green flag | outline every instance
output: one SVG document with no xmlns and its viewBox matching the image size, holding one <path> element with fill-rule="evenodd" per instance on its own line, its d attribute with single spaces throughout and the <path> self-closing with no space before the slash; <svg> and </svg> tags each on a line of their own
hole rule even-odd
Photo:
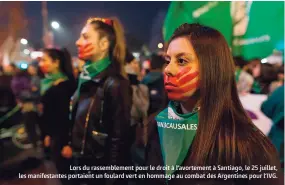
<svg viewBox="0 0 285 185">
<path fill-rule="evenodd" d="M 240 3 L 239 8 L 240 12 L 244 11 L 244 16 L 240 15 L 236 15 L 239 13 L 233 13 L 233 21 L 240 20 L 235 25 L 233 31 L 233 37 L 232 48 L 234 56 L 243 56 L 247 60 L 255 58 L 263 58 L 267 57 L 272 54 L 274 49 L 278 49 L 278 45 L 283 41 L 284 43 L 284 2 L 259 1 L 255 2 L 235 2 Z M 234 5 L 232 7 L 234 10 Z"/>
<path fill-rule="evenodd" d="M 272 53 L 274 49 L 278 49 L 278 45 L 284 42 L 284 2 L 258 2 L 254 1 L 232 2 L 196 2 L 190 1 L 188 2 L 171 2 L 164 24 L 163 32 L 165 41 L 168 41 L 175 30 L 177 28 L 184 23 L 199 23 L 216 29 L 222 33 L 231 47 L 234 56 L 241 56 L 248 60 L 254 58 L 263 58 L 268 56 Z"/>
<path fill-rule="evenodd" d="M 214 28 L 220 31 L 225 37 L 228 43 L 230 44 L 232 37 L 232 22 L 230 14 L 230 2 L 217 2 L 195 1 L 180 2 L 174 1 L 176 2 L 171 2 L 164 24 L 163 32 L 165 41 L 169 41 L 170 37 L 179 26 L 184 23 L 197 23 Z"/>
</svg>

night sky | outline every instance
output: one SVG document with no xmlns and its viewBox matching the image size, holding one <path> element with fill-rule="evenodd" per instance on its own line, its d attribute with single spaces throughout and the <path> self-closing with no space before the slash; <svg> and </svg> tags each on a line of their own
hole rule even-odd
<svg viewBox="0 0 285 185">
<path fill-rule="evenodd" d="M 56 44 L 60 46 L 66 46 L 72 50 L 76 49 L 73 46 L 87 18 L 95 16 L 103 17 L 116 16 L 120 19 L 125 29 L 125 32 L 146 43 L 149 43 L 151 32 L 152 22 L 159 12 L 160 11 L 167 11 L 170 2 L 95 2 L 57 2 L 47 1 L 49 16 L 49 21 L 55 20 L 59 22 L 63 29 L 59 31 L 54 32 L 55 40 Z M 29 35 L 28 38 L 34 44 L 41 42 L 42 34 L 41 2 L 25 2 L 25 13 L 29 21 L 28 30 Z"/>
</svg>

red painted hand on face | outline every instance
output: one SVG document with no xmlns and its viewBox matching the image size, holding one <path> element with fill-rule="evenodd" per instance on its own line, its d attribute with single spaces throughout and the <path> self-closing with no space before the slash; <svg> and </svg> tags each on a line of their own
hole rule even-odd
<svg viewBox="0 0 285 185">
<path fill-rule="evenodd" d="M 166 74 L 164 74 L 164 82 L 165 88 L 167 92 L 169 99 L 174 100 L 182 100 L 186 98 L 190 95 L 189 94 L 196 92 L 195 91 L 198 87 L 198 80 L 194 80 L 199 74 L 199 72 L 195 71 L 191 71 L 191 68 L 185 68 L 179 72 L 176 76 L 169 76 Z"/>
<path fill-rule="evenodd" d="M 47 64 L 43 64 L 39 65 L 39 66 L 42 73 L 47 74 L 48 73 L 49 65 Z"/>
<path fill-rule="evenodd" d="M 84 45 L 78 47 L 78 56 L 79 58 L 85 60 L 83 59 L 87 59 L 94 54 L 93 53 L 94 48 L 91 43 L 88 43 Z"/>
</svg>

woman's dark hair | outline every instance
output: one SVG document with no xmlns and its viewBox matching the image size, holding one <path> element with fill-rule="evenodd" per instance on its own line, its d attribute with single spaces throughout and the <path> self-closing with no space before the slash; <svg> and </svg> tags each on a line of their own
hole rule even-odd
<svg viewBox="0 0 285 185">
<path fill-rule="evenodd" d="M 284 74 L 284 64 L 278 67 L 277 68 L 277 73 L 280 74 Z"/>
<path fill-rule="evenodd" d="M 57 60 L 59 61 L 59 65 L 61 72 L 65 74 L 69 79 L 70 80 L 74 81 L 75 80 L 73 72 L 72 61 L 72 59 L 70 54 L 67 49 L 63 48 L 63 49 L 47 48 L 49 49 L 44 49 L 43 52 L 49 55 L 52 59 L 53 60 Z"/>
<path fill-rule="evenodd" d="M 125 77 L 127 77 L 126 73 L 124 70 L 126 51 L 126 46 L 125 41 L 124 30 L 120 22 L 117 18 L 113 17 L 111 18 L 92 18 L 87 21 L 87 24 L 91 24 L 93 25 L 95 30 L 99 32 L 100 39 L 101 38 L 106 36 L 110 43 L 109 52 L 109 56 L 112 62 L 112 66 L 116 69 L 118 69 L 114 72 L 118 72 L 121 74 Z"/>
<path fill-rule="evenodd" d="M 261 69 L 260 82 L 264 83 L 268 83 L 269 84 L 274 81 L 278 80 L 278 72 L 276 68 L 271 64 L 267 63 L 261 65 Z"/>
<path fill-rule="evenodd" d="M 176 30 L 170 40 L 170 42 L 178 38 L 187 38 L 193 47 L 199 60 L 200 72 L 200 105 L 198 129 L 193 143 L 191 147 L 190 160 L 195 165 L 215 165 L 213 164 L 228 165 L 251 164 L 258 155 L 263 159 L 259 160 L 266 163 L 265 158 L 271 161 L 274 152 L 274 148 L 267 137 L 254 125 L 241 104 L 237 91 L 234 72 L 235 67 L 232 55 L 230 49 L 221 33 L 214 29 L 198 24 L 183 24 Z M 262 151 L 262 157 L 260 153 Z"/>
<path fill-rule="evenodd" d="M 238 67 L 243 68 L 247 63 L 247 61 L 242 58 L 244 57 L 238 56 L 237 56 L 233 58 L 234 60 L 235 65 Z"/>
</svg>

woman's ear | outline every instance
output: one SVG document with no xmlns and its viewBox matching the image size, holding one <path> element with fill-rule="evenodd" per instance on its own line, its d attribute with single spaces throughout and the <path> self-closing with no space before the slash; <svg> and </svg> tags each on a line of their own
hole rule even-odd
<svg viewBox="0 0 285 185">
<path fill-rule="evenodd" d="M 100 50 L 103 52 L 108 51 L 110 44 L 108 39 L 106 38 L 108 37 L 104 37 L 100 39 L 99 44 Z"/>
<path fill-rule="evenodd" d="M 60 68 L 60 62 L 57 58 L 54 62 L 54 65 L 58 68 Z"/>
</svg>

